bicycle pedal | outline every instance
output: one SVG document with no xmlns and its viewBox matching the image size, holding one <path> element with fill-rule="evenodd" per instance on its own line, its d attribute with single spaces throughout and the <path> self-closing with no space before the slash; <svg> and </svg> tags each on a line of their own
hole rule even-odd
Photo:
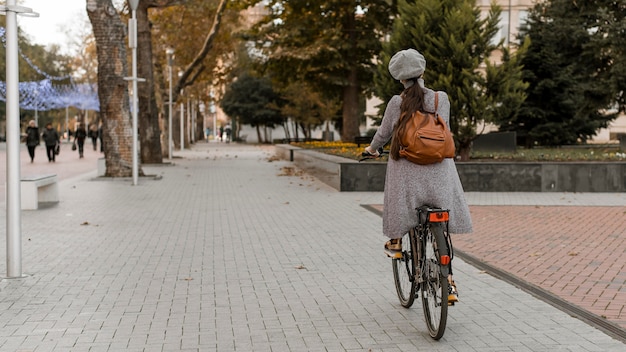
<svg viewBox="0 0 626 352">
<path fill-rule="evenodd" d="M 389 258 L 394 259 L 402 259 L 403 257 L 402 252 L 398 251 L 384 250 L 385 253 Z"/>
</svg>

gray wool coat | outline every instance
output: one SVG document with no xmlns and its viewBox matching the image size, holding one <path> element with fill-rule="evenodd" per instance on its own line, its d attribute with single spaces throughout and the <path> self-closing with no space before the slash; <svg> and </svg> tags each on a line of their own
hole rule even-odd
<svg viewBox="0 0 626 352">
<path fill-rule="evenodd" d="M 396 160 L 388 159 L 384 191 L 383 226 L 383 234 L 390 238 L 401 238 L 409 229 L 417 224 L 417 214 L 415 209 L 424 204 L 450 209 L 449 229 L 451 233 L 472 233 L 472 223 L 469 208 L 466 202 L 463 189 L 453 159 L 445 159 L 440 163 L 425 165 L 419 165 L 402 158 Z M 391 140 L 393 129 L 400 116 L 401 96 L 395 95 L 389 102 L 386 108 L 382 122 L 371 143 L 371 147 L 375 150 L 385 145 Z M 449 126 L 450 104 L 447 94 L 443 92 L 439 92 L 437 111 Z M 435 111 L 435 92 L 425 87 L 424 105 L 425 111 Z"/>
</svg>

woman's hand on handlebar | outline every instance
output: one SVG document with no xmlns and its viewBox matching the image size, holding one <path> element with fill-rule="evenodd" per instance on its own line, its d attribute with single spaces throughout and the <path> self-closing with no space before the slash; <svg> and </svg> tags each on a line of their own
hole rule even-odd
<svg viewBox="0 0 626 352">
<path fill-rule="evenodd" d="M 369 147 L 368 145 L 362 153 L 362 156 L 365 157 L 376 157 L 380 156 L 380 154 L 377 150 L 373 150 L 370 145 Z"/>
</svg>

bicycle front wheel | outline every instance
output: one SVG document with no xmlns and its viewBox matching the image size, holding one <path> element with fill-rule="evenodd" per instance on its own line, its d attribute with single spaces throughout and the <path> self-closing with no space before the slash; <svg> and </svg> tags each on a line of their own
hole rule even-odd
<svg viewBox="0 0 626 352">
<path fill-rule="evenodd" d="M 448 281 L 446 276 L 442 274 L 441 264 L 439 259 L 442 253 L 438 249 L 442 247 L 444 237 L 443 228 L 441 224 L 432 223 L 424 232 L 424 249 L 422 261 L 422 269 L 421 296 L 424 314 L 428 330 L 431 337 L 436 340 L 440 339 L 444 334 L 447 321 L 448 301 Z"/>
<path fill-rule="evenodd" d="M 394 258 L 392 262 L 394 278 L 397 294 L 400 302 L 403 307 L 407 308 L 411 307 L 414 302 L 416 290 L 415 269 L 414 257 L 415 249 L 415 236 L 410 235 L 415 231 L 411 228 L 410 233 L 405 234 L 402 239 L 402 256 L 399 258 Z"/>
</svg>

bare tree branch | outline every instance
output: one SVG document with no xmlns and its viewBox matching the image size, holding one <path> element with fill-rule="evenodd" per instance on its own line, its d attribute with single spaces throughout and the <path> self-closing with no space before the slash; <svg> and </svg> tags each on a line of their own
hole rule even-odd
<svg viewBox="0 0 626 352">
<path fill-rule="evenodd" d="M 206 57 L 212 47 L 213 41 L 219 30 L 221 23 L 222 16 L 227 5 L 227 0 L 221 0 L 214 17 L 213 25 L 206 38 L 203 47 L 192 61 L 185 69 L 179 79 L 175 87 L 173 100 L 176 101 L 180 91 L 184 88 L 193 84 L 196 78 L 204 68 L 202 62 Z"/>
</svg>

